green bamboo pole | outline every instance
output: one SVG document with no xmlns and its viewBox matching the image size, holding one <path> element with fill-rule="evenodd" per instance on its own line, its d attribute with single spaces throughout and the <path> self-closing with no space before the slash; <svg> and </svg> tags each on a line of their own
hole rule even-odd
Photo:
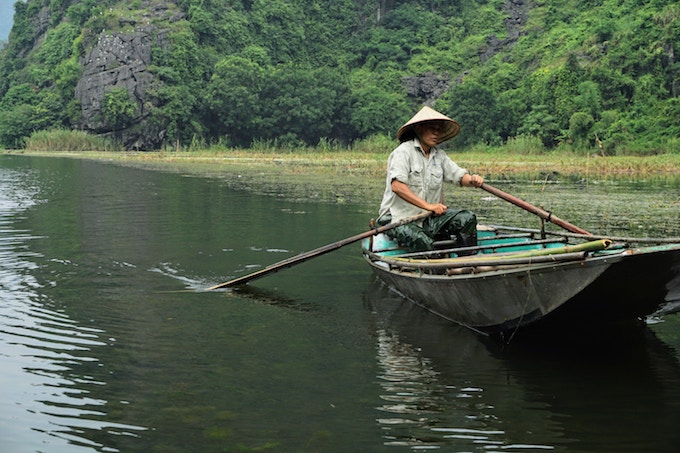
<svg viewBox="0 0 680 453">
<path fill-rule="evenodd" d="M 611 245 L 612 241 L 608 239 L 602 239 L 574 245 L 568 245 L 561 247 L 547 248 L 522 252 L 514 252 L 503 254 L 483 254 L 475 256 L 470 256 L 451 258 L 429 259 L 423 259 L 401 258 L 397 256 L 390 256 L 391 260 L 407 263 L 429 263 L 444 266 L 448 264 L 454 266 L 459 262 L 473 263 L 476 261 L 501 261 L 510 259 L 525 258 L 569 253 L 584 252 L 592 252 L 606 249 Z"/>
</svg>

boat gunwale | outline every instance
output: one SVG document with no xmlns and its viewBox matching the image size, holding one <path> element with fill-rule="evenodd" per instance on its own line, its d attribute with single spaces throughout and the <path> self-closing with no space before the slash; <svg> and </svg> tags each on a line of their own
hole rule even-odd
<svg viewBox="0 0 680 453">
<path fill-rule="evenodd" d="M 407 276 L 416 273 L 419 279 L 425 276 L 448 279 L 456 277 L 468 278 L 497 271 L 502 273 L 534 271 L 580 260 L 581 264 L 596 265 L 603 259 L 617 257 L 617 261 L 627 256 L 680 250 L 680 238 L 671 238 L 671 241 L 661 241 L 656 238 L 637 238 L 634 242 L 656 244 L 633 247 L 628 242 L 629 238 L 589 235 L 561 232 L 553 232 L 528 228 L 493 225 L 483 225 L 481 230 L 492 235 L 480 237 L 480 243 L 506 239 L 499 231 L 513 231 L 530 234 L 529 238 L 538 234 L 544 239 L 495 244 L 491 243 L 481 246 L 446 249 L 427 252 L 394 254 L 398 249 L 393 248 L 374 251 L 363 245 L 364 255 L 368 262 L 385 270 Z M 547 249 L 554 243 L 565 242 L 569 243 L 569 238 L 585 240 L 613 240 L 605 249 L 589 251 L 585 253 L 577 252 L 556 253 L 540 259 L 536 256 L 517 260 L 504 258 L 518 252 L 495 252 L 498 249 L 515 247 L 529 250 L 540 250 L 537 245 Z M 438 259 L 437 256 L 459 252 L 467 252 L 469 249 L 475 249 L 474 259 L 467 262 L 459 256 L 455 261 Z M 545 238 L 546 235 L 556 236 L 564 240 L 553 242 Z M 450 272 L 451 269 L 471 269 L 467 272 Z M 382 262 L 387 266 L 378 266 L 376 262 Z M 434 257 L 428 260 L 429 255 Z M 494 252 L 483 253 L 490 250 Z"/>
<path fill-rule="evenodd" d="M 392 266 L 380 257 L 373 259 L 368 251 L 364 251 L 364 258 L 373 268 L 402 277 L 408 278 L 447 281 L 478 279 L 497 277 L 504 277 L 508 275 L 539 273 L 545 271 L 555 271 L 560 268 L 565 270 L 572 267 L 606 265 L 610 265 L 629 256 L 627 249 L 618 253 L 598 256 L 587 256 L 579 257 L 575 255 L 585 255 L 585 252 L 576 252 L 569 259 L 561 260 L 546 260 L 542 262 L 534 262 L 534 264 L 514 264 L 509 261 L 492 265 L 481 265 L 477 264 L 458 268 L 469 270 L 464 273 L 433 273 L 413 267 L 408 268 L 403 266 Z"/>
</svg>

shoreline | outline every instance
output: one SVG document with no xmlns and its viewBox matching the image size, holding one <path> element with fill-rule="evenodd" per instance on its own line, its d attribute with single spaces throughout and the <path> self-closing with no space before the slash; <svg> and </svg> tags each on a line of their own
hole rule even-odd
<svg viewBox="0 0 680 453">
<path fill-rule="evenodd" d="M 295 152 L 228 151 L 174 152 L 67 152 L 3 151 L 3 155 L 70 158 L 90 160 L 143 169 L 219 179 L 231 187 L 248 190 L 258 193 L 289 198 L 341 203 L 361 202 L 367 199 L 380 199 L 384 186 L 384 174 L 388 153 L 374 153 L 343 151 Z M 535 155 L 461 152 L 449 154 L 459 165 L 483 176 L 490 182 L 518 180 L 545 183 L 596 181 L 647 181 L 663 184 L 669 181 L 680 181 L 680 155 L 636 156 L 582 156 L 563 154 Z"/>
</svg>

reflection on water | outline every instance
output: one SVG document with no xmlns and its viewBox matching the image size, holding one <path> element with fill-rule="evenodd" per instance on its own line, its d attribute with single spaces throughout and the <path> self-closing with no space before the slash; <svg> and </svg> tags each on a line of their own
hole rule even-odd
<svg viewBox="0 0 680 453">
<path fill-rule="evenodd" d="M 385 445 L 418 448 L 457 448 L 453 451 L 517 451 L 554 448 L 549 444 L 536 443 L 534 436 L 525 436 L 515 431 L 523 424 L 496 399 L 497 386 L 506 384 L 509 377 L 502 362 L 493 358 L 478 335 L 464 328 L 447 323 L 405 301 L 375 281 L 367 290 L 365 297 L 368 306 L 375 316 L 378 350 L 377 355 L 382 371 L 379 376 L 382 389 L 381 398 L 386 402 L 377 408 L 385 414 L 377 419 L 384 432 Z M 535 418 L 537 423 L 534 429 L 540 432 L 549 413 L 536 406 L 526 418 Z M 504 390 L 503 400 L 520 401 L 515 384 L 510 384 Z"/>
<path fill-rule="evenodd" d="M 0 377 L 0 436 L 2 440 L 2 451 L 13 452 L 36 450 L 41 442 L 32 447 L 36 432 L 50 436 L 52 449 L 61 444 L 79 445 L 96 449 L 103 446 L 95 441 L 96 436 L 84 434 L 103 430 L 121 436 L 135 436 L 146 428 L 106 421 L 108 401 L 92 397 L 89 389 L 107 384 L 82 371 L 99 366 L 96 349 L 107 346 L 106 333 L 100 329 L 81 326 L 58 308 L 54 302 L 41 296 L 39 291 L 40 285 L 32 274 L 36 267 L 34 259 L 40 255 L 28 251 L 27 244 L 35 238 L 27 232 L 15 229 L 12 224 L 29 208 L 39 201 L 25 173 L 0 168 L 0 358 L 2 362 Z"/>
<path fill-rule="evenodd" d="M 378 361 L 383 372 L 378 376 L 382 391 L 380 397 L 386 402 L 377 408 L 386 415 L 376 420 L 384 430 L 385 446 L 404 446 L 421 448 L 454 445 L 459 441 L 464 443 L 471 442 L 481 446 L 492 446 L 503 445 L 504 431 L 489 429 L 484 426 L 483 420 L 493 417 L 493 407 L 484 402 L 483 388 L 467 385 L 459 386 L 442 382 L 441 373 L 435 371 L 435 365 L 417 349 L 412 345 L 401 342 L 398 335 L 379 328 L 377 332 Z M 455 425 L 447 426 L 441 418 L 443 414 L 453 410 L 461 411 Z M 466 413 L 467 407 L 474 407 L 474 412 Z M 482 420 L 481 426 L 474 427 L 477 420 Z"/>
<path fill-rule="evenodd" d="M 418 448 L 440 448 L 446 451 L 533 451 L 540 450 L 598 452 L 674 451 L 680 436 L 677 432 L 677 422 L 680 418 L 680 384 L 677 380 L 680 368 L 675 351 L 662 342 L 647 328 L 589 332 L 582 331 L 547 341 L 545 337 L 524 337 L 509 345 L 504 345 L 474 334 L 460 326 L 452 326 L 404 301 L 376 281 L 366 290 L 365 301 L 374 316 L 377 339 L 377 356 L 380 367 L 381 403 L 377 420 L 382 429 L 385 445 Z"/>
</svg>

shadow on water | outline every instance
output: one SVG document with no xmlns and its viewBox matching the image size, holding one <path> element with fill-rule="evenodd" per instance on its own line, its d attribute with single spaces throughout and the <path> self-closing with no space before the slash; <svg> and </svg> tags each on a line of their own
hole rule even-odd
<svg viewBox="0 0 680 453">
<path fill-rule="evenodd" d="M 381 372 L 379 376 L 382 403 L 378 420 L 386 445 L 416 448 L 452 448 L 456 451 L 520 451 L 547 450 L 577 452 L 674 451 L 678 444 L 677 423 L 680 418 L 680 389 L 676 377 L 680 372 L 677 352 L 642 324 L 604 331 L 583 331 L 577 326 L 570 332 L 548 337 L 537 334 L 520 336 L 507 345 L 445 321 L 406 301 L 375 281 L 365 292 L 365 305 L 372 312 L 377 338 L 377 358 Z"/>
<path fill-rule="evenodd" d="M 290 310 L 304 312 L 313 312 L 316 306 L 310 302 L 305 302 L 299 299 L 289 297 L 279 292 L 260 288 L 252 286 L 241 286 L 228 291 L 240 298 L 283 308 Z"/>
</svg>

